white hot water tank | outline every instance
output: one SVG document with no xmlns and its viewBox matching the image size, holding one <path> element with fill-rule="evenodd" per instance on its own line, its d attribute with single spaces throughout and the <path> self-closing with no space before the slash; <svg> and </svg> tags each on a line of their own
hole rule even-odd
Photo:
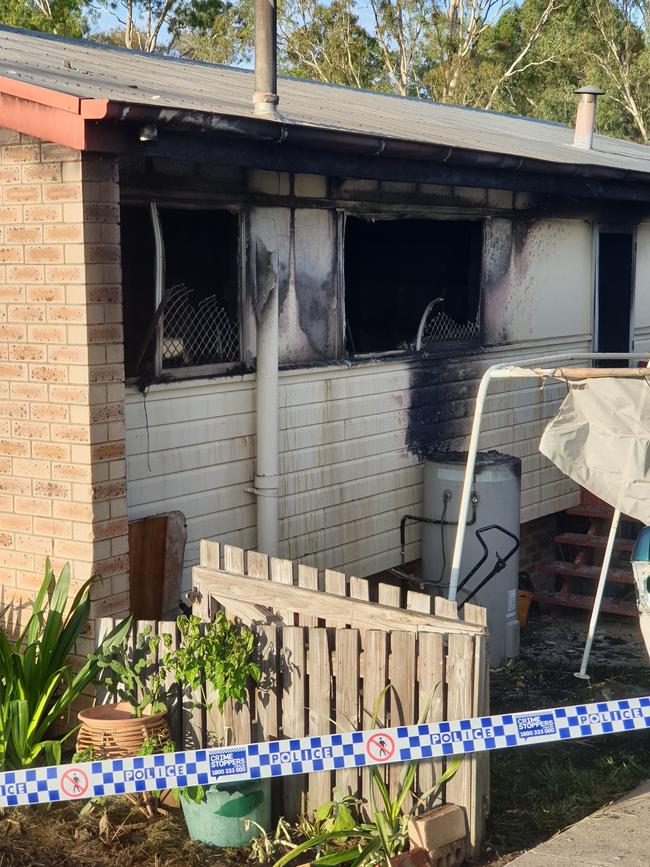
<svg viewBox="0 0 650 867">
<path fill-rule="evenodd" d="M 422 578 L 430 592 L 447 597 L 448 593 L 451 559 L 453 554 L 466 461 L 466 453 L 431 456 L 425 459 L 424 474 L 423 517 L 445 521 L 441 524 L 422 523 Z M 484 553 L 474 532 L 478 529 L 495 523 L 520 538 L 520 522 L 521 463 L 520 459 L 494 452 L 477 454 L 474 490 L 476 496 L 474 523 L 466 528 L 460 573 L 461 582 Z M 491 666 L 496 667 L 519 654 L 518 589 L 519 561 L 518 550 L 508 561 L 504 569 L 493 576 L 471 601 L 486 608 L 490 638 Z M 497 553 L 503 557 L 510 551 L 514 544 L 511 538 L 495 529 L 482 535 L 490 553 L 484 564 L 458 593 L 457 600 L 460 604 L 495 565 Z M 472 520 L 472 507 L 467 519 Z"/>
</svg>

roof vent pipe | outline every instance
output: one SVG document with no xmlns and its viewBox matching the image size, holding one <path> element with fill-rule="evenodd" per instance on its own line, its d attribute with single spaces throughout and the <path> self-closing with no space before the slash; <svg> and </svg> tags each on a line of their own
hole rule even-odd
<svg viewBox="0 0 650 867">
<path fill-rule="evenodd" d="M 578 98 L 577 110 L 573 146 L 588 150 L 592 149 L 595 124 L 597 98 L 605 92 L 597 87 L 587 86 L 574 91 Z"/>
<path fill-rule="evenodd" d="M 279 99 L 277 92 L 277 4 L 276 0 L 255 0 L 255 91 L 253 99 L 255 114 L 269 118 L 276 118 Z"/>
</svg>

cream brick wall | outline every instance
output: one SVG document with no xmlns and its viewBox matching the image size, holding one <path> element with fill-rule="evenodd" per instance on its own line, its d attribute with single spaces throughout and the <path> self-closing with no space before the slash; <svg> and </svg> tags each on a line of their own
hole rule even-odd
<svg viewBox="0 0 650 867">
<path fill-rule="evenodd" d="M 105 579 L 94 588 L 95 616 L 121 613 L 128 609 L 128 541 L 124 428 L 124 387 L 117 164 L 113 159 L 87 154 L 0 129 L 0 609 L 12 602 L 12 615 L 29 610 L 29 600 L 42 580 L 45 557 L 50 556 L 57 571 L 69 560 L 77 583 L 96 573 Z"/>
</svg>

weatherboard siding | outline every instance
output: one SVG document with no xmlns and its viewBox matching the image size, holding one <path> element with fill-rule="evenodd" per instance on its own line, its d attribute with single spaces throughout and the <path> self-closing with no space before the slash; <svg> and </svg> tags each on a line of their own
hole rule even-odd
<svg viewBox="0 0 650 867">
<path fill-rule="evenodd" d="M 412 389 L 414 361 L 398 360 L 347 367 L 343 365 L 282 372 L 280 380 L 280 506 L 282 555 L 363 576 L 399 563 L 399 521 L 404 513 L 420 513 L 422 500 L 422 462 L 406 443 L 414 405 L 422 398 L 417 411 L 437 413 L 436 388 Z M 128 500 L 130 519 L 178 508 L 186 515 L 188 527 L 185 583 L 189 587 L 191 566 L 197 563 L 200 539 L 217 538 L 250 548 L 255 545 L 255 498 L 247 489 L 253 484 L 255 447 L 254 375 L 153 386 L 146 395 L 129 388 L 126 401 Z M 499 448 L 523 459 L 522 521 L 559 510 L 575 502 L 575 489 L 537 453 L 539 437 L 565 387 L 554 383 L 541 392 L 537 381 L 496 383 L 484 419 L 481 448 Z M 440 442 L 452 450 L 463 447 L 475 401 L 460 401 L 440 424 L 441 438 L 447 429 L 449 436 Z M 487 361 L 501 360 L 502 352 L 492 352 L 474 360 L 474 378 L 467 380 L 467 359 L 441 364 L 450 389 L 455 379 L 475 395 L 481 370 Z M 417 525 L 408 530 L 407 560 L 420 556 L 420 534 Z M 434 362 L 429 367 L 433 385 L 439 372 Z"/>
</svg>

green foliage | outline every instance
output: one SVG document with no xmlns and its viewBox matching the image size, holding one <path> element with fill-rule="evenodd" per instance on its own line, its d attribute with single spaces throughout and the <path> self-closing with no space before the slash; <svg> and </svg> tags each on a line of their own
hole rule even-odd
<svg viewBox="0 0 650 867">
<path fill-rule="evenodd" d="M 76 730 L 76 725 L 59 738 L 52 738 L 49 733 L 53 723 L 65 714 L 69 714 L 70 705 L 97 676 L 99 658 L 93 653 L 78 672 L 74 673 L 68 658 L 86 625 L 90 609 L 90 589 L 95 579 L 88 580 L 70 601 L 70 570 L 67 564 L 57 579 L 47 559 L 44 578 L 33 605 L 33 613 L 13 646 L 4 632 L 0 629 L 0 770 L 27 767 L 40 763 L 60 764 L 62 743 Z M 104 640 L 100 648 L 101 653 L 121 642 L 130 627 L 130 618 L 114 628 Z"/>
<path fill-rule="evenodd" d="M 114 699 L 128 702 L 133 707 L 135 716 L 140 718 L 146 709 L 150 713 L 158 713 L 166 708 L 167 690 L 165 684 L 166 670 L 156 662 L 161 638 L 152 634 L 151 626 L 145 626 L 138 635 L 133 653 L 130 653 L 126 641 L 117 647 L 113 647 L 99 655 L 100 677 L 101 684 Z"/>
<path fill-rule="evenodd" d="M 200 694 L 202 705 L 209 711 L 214 704 L 220 712 L 228 698 L 245 704 L 248 698 L 247 685 L 250 679 L 258 683 L 261 674 L 259 667 L 253 660 L 254 635 L 250 629 L 233 623 L 227 619 L 223 612 L 219 612 L 211 624 L 202 624 L 199 617 L 192 615 L 182 615 L 176 620 L 181 637 L 178 649 L 174 651 L 168 650 L 163 656 L 163 666 L 174 671 L 178 680 Z M 209 684 L 215 697 L 209 697 L 206 689 Z"/>
<path fill-rule="evenodd" d="M 307 839 L 298 845 L 294 845 L 287 853 L 276 861 L 274 867 L 282 867 L 306 852 L 317 852 L 312 864 L 322 867 L 333 867 L 344 863 L 356 867 L 370 867 L 375 864 L 389 863 L 390 859 L 407 848 L 409 820 L 431 799 L 437 797 L 441 786 L 455 775 L 462 759 L 456 759 L 448 763 L 447 769 L 430 789 L 418 795 L 412 792 L 419 761 L 404 763 L 401 770 L 396 793 L 392 797 L 384 777 L 385 769 L 375 766 L 370 768 L 371 786 L 369 812 L 370 821 L 356 821 L 350 808 L 355 800 L 335 798 L 317 809 L 313 828 L 307 830 Z M 371 728 L 376 728 L 379 709 L 391 684 L 382 690 L 375 703 L 371 719 Z M 434 686 L 424 704 L 418 722 L 426 720 L 435 690 Z M 408 795 L 413 795 L 410 807 L 404 807 Z"/>
<path fill-rule="evenodd" d="M 81 37 L 87 32 L 88 26 L 85 10 L 86 4 L 81 0 L 50 0 L 46 2 L 39 0 L 0 0 L 0 22 L 5 25 L 52 33 L 72 37 Z"/>
</svg>

